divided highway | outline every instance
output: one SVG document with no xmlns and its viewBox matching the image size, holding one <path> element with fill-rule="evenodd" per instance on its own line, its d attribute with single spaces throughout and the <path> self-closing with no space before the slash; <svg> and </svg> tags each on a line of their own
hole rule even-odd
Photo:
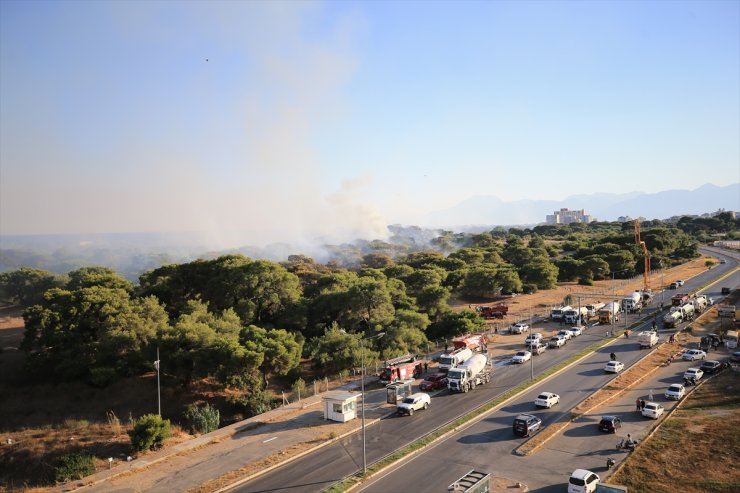
<svg viewBox="0 0 740 493">
<path fill-rule="evenodd" d="M 628 367 L 646 353 L 639 350 L 636 339 L 619 339 L 509 402 L 480 421 L 425 450 L 380 478 L 365 485 L 366 491 L 416 491 L 445 488 L 456 479 L 475 467 L 510 477 L 527 479 L 533 477 L 532 469 L 538 455 L 526 458 L 514 456 L 512 451 L 524 441 L 513 437 L 511 425 L 515 415 L 525 412 L 539 416 L 545 426 L 553 422 L 588 395 L 612 379 L 614 375 L 604 373 L 603 367 L 612 351 Z M 366 428 L 367 458 L 369 464 L 387 455 L 446 423 L 494 398 L 509 389 L 530 378 L 530 365 L 504 365 L 494 369 L 493 381 L 466 394 L 453 394 L 443 391 L 433 396 L 429 411 L 416 413 L 413 417 L 400 417 L 393 414 Z M 362 438 L 358 432 L 240 486 L 233 490 L 241 492 L 318 492 L 362 468 Z M 605 337 L 605 327 L 592 327 L 560 349 L 551 349 L 534 358 L 535 375 L 569 358 L 572 354 Z M 690 292 L 735 268 L 735 262 L 731 260 L 688 281 L 683 289 Z M 561 395 L 561 403 L 550 410 L 535 411 L 532 400 L 544 389 Z M 736 286 L 740 283 L 740 274 L 736 273 L 721 285 Z M 720 297 L 720 285 L 704 291 L 707 295 L 716 299 Z M 563 477 L 556 477 L 551 482 L 562 484 Z M 608 443 L 615 441 L 613 435 L 607 435 Z M 544 478 L 536 481 L 543 485 Z M 661 301 L 659 294 L 655 304 Z"/>
</svg>

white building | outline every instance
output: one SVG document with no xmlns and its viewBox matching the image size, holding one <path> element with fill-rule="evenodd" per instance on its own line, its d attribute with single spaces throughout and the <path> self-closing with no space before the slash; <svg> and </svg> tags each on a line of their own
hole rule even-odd
<svg viewBox="0 0 740 493">
<path fill-rule="evenodd" d="M 546 224 L 559 224 L 582 223 L 589 223 L 595 221 L 595 218 L 586 214 L 584 209 L 578 210 L 570 210 L 567 208 L 562 208 L 558 211 L 556 211 L 551 215 L 546 215 Z"/>
</svg>

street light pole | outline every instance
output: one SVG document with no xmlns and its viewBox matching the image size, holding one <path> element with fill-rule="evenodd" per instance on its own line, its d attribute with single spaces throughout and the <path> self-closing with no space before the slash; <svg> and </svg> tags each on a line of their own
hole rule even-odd
<svg viewBox="0 0 740 493">
<path fill-rule="evenodd" d="M 157 383 L 158 405 L 158 414 L 160 418 L 161 416 L 161 404 L 160 381 L 160 362 L 159 347 L 157 347 L 157 359 L 155 362 L 155 366 L 157 370 Z"/>
<path fill-rule="evenodd" d="M 367 472 L 366 449 L 366 441 L 365 418 L 365 392 L 364 387 L 365 373 L 364 348 L 364 341 L 366 340 L 378 338 L 382 337 L 386 333 L 382 332 L 377 335 L 362 339 L 361 340 L 361 364 L 362 368 L 361 375 L 361 417 L 362 439 L 363 472 L 363 476 Z"/>
</svg>

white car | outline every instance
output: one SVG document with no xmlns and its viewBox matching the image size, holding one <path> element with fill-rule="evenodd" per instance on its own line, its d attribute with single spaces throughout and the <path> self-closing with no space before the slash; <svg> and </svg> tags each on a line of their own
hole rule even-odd
<svg viewBox="0 0 740 493">
<path fill-rule="evenodd" d="M 677 280 L 675 281 L 676 283 L 679 287 L 684 285 L 684 281 L 682 280 Z"/>
<path fill-rule="evenodd" d="M 649 417 L 649 418 L 658 419 L 664 412 L 664 408 L 659 404 L 655 402 L 646 402 L 645 406 L 642 410 L 642 416 Z"/>
<path fill-rule="evenodd" d="M 430 402 L 430 396 L 425 393 L 415 393 L 404 398 L 397 406 L 397 412 L 402 415 L 404 414 L 413 415 L 415 410 L 428 409 Z"/>
<path fill-rule="evenodd" d="M 569 480 L 567 493 L 595 493 L 597 485 L 600 481 L 599 475 L 588 470 L 582 469 L 577 469 L 571 473 Z"/>
<path fill-rule="evenodd" d="M 582 327 L 572 327 L 567 331 L 571 333 L 571 337 L 576 337 L 582 334 L 584 332 L 583 331 Z"/>
<path fill-rule="evenodd" d="M 702 370 L 699 368 L 688 368 L 683 375 L 684 380 L 685 379 L 692 379 L 692 378 L 697 381 L 702 378 L 703 374 L 704 374 Z"/>
<path fill-rule="evenodd" d="M 571 339 L 572 335 L 572 333 L 567 329 L 562 329 L 555 335 L 563 336 L 566 340 L 566 341 Z"/>
<path fill-rule="evenodd" d="M 512 363 L 516 363 L 520 364 L 525 363 L 525 362 L 530 360 L 532 356 L 532 353 L 528 351 L 519 351 L 513 356 L 512 361 Z"/>
<path fill-rule="evenodd" d="M 692 361 L 700 359 L 703 360 L 706 358 L 706 352 L 696 349 L 692 349 L 687 351 L 682 354 L 682 359 L 685 360 Z"/>
<path fill-rule="evenodd" d="M 543 336 L 541 333 L 536 332 L 528 335 L 525 339 L 525 345 L 528 346 L 542 342 Z"/>
<path fill-rule="evenodd" d="M 510 329 L 510 333 L 515 334 L 521 334 L 529 331 L 529 326 L 528 324 L 520 323 L 515 323 Z"/>
<path fill-rule="evenodd" d="M 535 400 L 534 404 L 539 407 L 551 408 L 553 405 L 558 404 L 560 400 L 560 396 L 556 394 L 549 392 L 541 392 Z"/>
<path fill-rule="evenodd" d="M 609 361 L 605 366 L 604 368 L 605 372 L 612 373 L 618 373 L 618 372 L 623 370 L 624 368 L 624 364 L 618 361 Z"/>
<path fill-rule="evenodd" d="M 565 337 L 561 335 L 554 335 L 549 341 L 548 346 L 551 347 L 555 348 L 559 348 L 563 346 L 567 343 L 567 341 Z"/>
<path fill-rule="evenodd" d="M 680 384 L 673 384 L 669 386 L 664 395 L 666 399 L 673 400 L 680 400 L 685 394 L 685 387 Z"/>
</svg>

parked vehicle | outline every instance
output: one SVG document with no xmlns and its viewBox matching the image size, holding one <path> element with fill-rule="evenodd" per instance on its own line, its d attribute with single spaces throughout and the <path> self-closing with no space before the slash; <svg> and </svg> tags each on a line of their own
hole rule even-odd
<svg viewBox="0 0 740 493">
<path fill-rule="evenodd" d="M 529 346 L 529 351 L 534 355 L 538 355 L 544 353 L 548 346 L 540 342 L 537 342 Z"/>
<path fill-rule="evenodd" d="M 722 368 L 722 364 L 720 361 L 712 360 L 706 360 L 700 367 L 701 371 L 706 374 L 713 374 L 719 372 Z"/>
<path fill-rule="evenodd" d="M 431 400 L 429 395 L 425 393 L 415 393 L 404 398 L 397 406 L 397 412 L 401 415 L 406 414 L 410 416 L 413 415 L 416 410 L 424 409 L 428 409 Z"/>
<path fill-rule="evenodd" d="M 585 306 L 587 310 L 587 316 L 588 318 L 592 318 L 597 316 L 599 310 L 603 308 L 606 304 L 599 302 L 595 303 L 585 305 Z"/>
<path fill-rule="evenodd" d="M 608 373 L 618 373 L 618 372 L 623 370 L 624 368 L 624 364 L 618 361 L 608 361 L 604 367 L 604 371 Z"/>
<path fill-rule="evenodd" d="M 563 346 L 567 343 L 567 338 L 566 340 L 565 336 L 560 335 L 556 335 L 552 337 L 551 338 L 548 343 L 548 346 L 552 348 L 559 348 Z"/>
<path fill-rule="evenodd" d="M 658 419 L 664 412 L 664 408 L 659 404 L 655 402 L 646 402 L 645 406 L 641 411 L 642 416 L 647 417 L 654 419 Z"/>
<path fill-rule="evenodd" d="M 513 325 L 512 325 L 509 330 L 511 334 L 521 334 L 529 331 L 529 325 L 524 323 L 517 323 Z"/>
<path fill-rule="evenodd" d="M 689 349 L 681 355 L 683 360 L 691 361 L 698 360 L 698 359 L 703 360 L 706 358 L 706 354 L 704 351 L 696 349 Z"/>
<path fill-rule="evenodd" d="M 386 384 L 411 378 L 417 378 L 423 373 L 423 362 L 418 360 L 412 355 L 406 355 L 404 356 L 392 359 L 385 362 L 385 366 L 380 375 L 380 382 Z"/>
<path fill-rule="evenodd" d="M 571 333 L 571 337 L 576 337 L 582 334 L 583 332 L 583 328 L 581 327 L 572 327 L 567 331 Z"/>
<path fill-rule="evenodd" d="M 673 290 L 678 288 L 679 287 L 678 283 L 674 282 L 673 282 L 669 285 L 669 289 Z"/>
<path fill-rule="evenodd" d="M 439 389 L 446 388 L 447 384 L 447 374 L 441 372 L 439 373 L 435 373 L 426 377 L 421 383 L 419 387 L 422 390 L 435 390 Z"/>
<path fill-rule="evenodd" d="M 568 306 L 559 306 L 561 307 L 556 307 L 551 310 L 550 318 L 554 321 L 558 321 L 562 320 L 564 315 L 565 311 L 572 309 L 572 307 Z"/>
<path fill-rule="evenodd" d="M 725 342 L 725 346 L 729 349 L 733 349 L 737 348 L 738 344 L 738 331 L 728 330 L 726 333 L 724 338 Z"/>
<path fill-rule="evenodd" d="M 465 392 L 472 390 L 478 385 L 482 385 L 490 381 L 490 374 L 488 370 L 488 360 L 486 355 L 482 354 L 475 354 L 461 365 L 456 368 L 451 369 L 448 373 L 448 389 L 452 391 Z"/>
<path fill-rule="evenodd" d="M 572 335 L 569 329 L 560 329 L 556 335 L 563 336 L 566 340 L 566 341 L 571 339 L 572 337 Z"/>
<path fill-rule="evenodd" d="M 549 392 L 541 392 L 535 400 L 534 404 L 539 407 L 551 408 L 553 405 L 558 404 L 560 400 L 560 396 L 556 394 Z"/>
<path fill-rule="evenodd" d="M 697 295 L 692 301 L 696 313 L 701 313 L 709 306 L 707 297 L 704 295 Z"/>
<path fill-rule="evenodd" d="M 472 469 L 466 474 L 447 487 L 447 491 L 453 491 L 461 493 L 487 493 L 491 491 L 490 478 L 490 474 L 485 472 L 479 471 Z"/>
<path fill-rule="evenodd" d="M 468 348 L 462 348 L 460 349 L 456 349 L 451 352 L 440 355 L 439 360 L 439 370 L 445 372 L 462 364 L 474 354 L 472 350 Z"/>
<path fill-rule="evenodd" d="M 612 324 L 620 320 L 620 313 L 621 307 L 619 302 L 611 302 L 598 311 L 599 321 L 600 324 Z"/>
<path fill-rule="evenodd" d="M 683 321 L 683 316 L 681 311 L 672 311 L 668 313 L 663 317 L 663 326 L 667 328 L 673 328 L 679 323 Z"/>
<path fill-rule="evenodd" d="M 656 344 L 657 344 L 659 339 L 657 334 L 652 331 L 643 331 L 638 334 L 638 341 L 640 345 L 640 348 L 652 348 Z"/>
<path fill-rule="evenodd" d="M 581 323 L 585 320 L 588 314 L 588 309 L 584 306 L 580 308 L 572 308 L 568 310 L 564 311 L 563 319 L 565 323 L 573 325 Z"/>
<path fill-rule="evenodd" d="M 677 280 L 675 281 L 679 287 L 684 285 L 684 281 L 682 280 Z"/>
<path fill-rule="evenodd" d="M 703 375 L 703 371 L 699 368 L 691 367 L 693 368 L 689 368 L 684 372 L 683 377 L 685 379 L 697 381 L 701 379 Z"/>
<path fill-rule="evenodd" d="M 721 290 L 721 294 L 725 295 L 729 295 L 731 292 L 731 288 L 727 287 L 722 287 Z"/>
<path fill-rule="evenodd" d="M 611 433 L 616 433 L 617 429 L 621 428 L 622 424 L 621 419 L 617 416 L 612 415 L 608 415 L 602 417 L 599 423 L 599 430 Z"/>
<path fill-rule="evenodd" d="M 597 474 L 585 469 L 577 469 L 572 472 L 568 482 L 568 493 L 592 493 L 596 492 L 597 486 L 600 482 L 600 478 Z"/>
<path fill-rule="evenodd" d="M 670 310 L 672 312 L 680 312 L 683 320 L 693 320 L 695 313 L 695 309 L 693 303 L 688 302 L 678 307 L 672 306 Z"/>
<path fill-rule="evenodd" d="M 540 342 L 542 342 L 542 334 L 538 332 L 533 332 L 527 336 L 524 340 L 524 345 L 527 346 L 531 346 L 532 344 L 536 344 Z"/>
<path fill-rule="evenodd" d="M 492 318 L 496 318 L 500 319 L 507 315 L 509 307 L 504 304 L 500 304 L 495 306 L 484 306 L 478 307 L 478 311 L 482 317 L 488 319 Z"/>
<path fill-rule="evenodd" d="M 512 361 L 512 363 L 518 364 L 522 364 L 531 359 L 532 355 L 532 353 L 528 351 L 519 351 L 513 356 Z"/>
<path fill-rule="evenodd" d="M 622 304 L 625 310 L 629 312 L 636 312 L 642 308 L 642 297 L 639 291 L 634 291 L 629 295 L 623 298 Z"/>
<path fill-rule="evenodd" d="M 487 350 L 487 338 L 485 333 L 478 333 L 476 334 L 470 334 L 454 338 L 452 342 L 455 349 L 462 349 L 467 348 L 477 352 L 483 351 Z"/>
<path fill-rule="evenodd" d="M 523 437 L 527 437 L 541 429 L 542 422 L 538 417 L 527 414 L 521 414 L 514 419 L 513 426 L 513 433 L 518 436 Z"/>
<path fill-rule="evenodd" d="M 688 302 L 689 300 L 689 295 L 686 293 L 680 293 L 673 296 L 672 295 L 671 302 L 672 306 L 676 306 L 677 307 L 682 305 Z"/>
<path fill-rule="evenodd" d="M 685 394 L 685 387 L 680 384 L 672 384 L 667 389 L 664 394 L 665 398 L 671 400 L 680 400 Z"/>
</svg>

